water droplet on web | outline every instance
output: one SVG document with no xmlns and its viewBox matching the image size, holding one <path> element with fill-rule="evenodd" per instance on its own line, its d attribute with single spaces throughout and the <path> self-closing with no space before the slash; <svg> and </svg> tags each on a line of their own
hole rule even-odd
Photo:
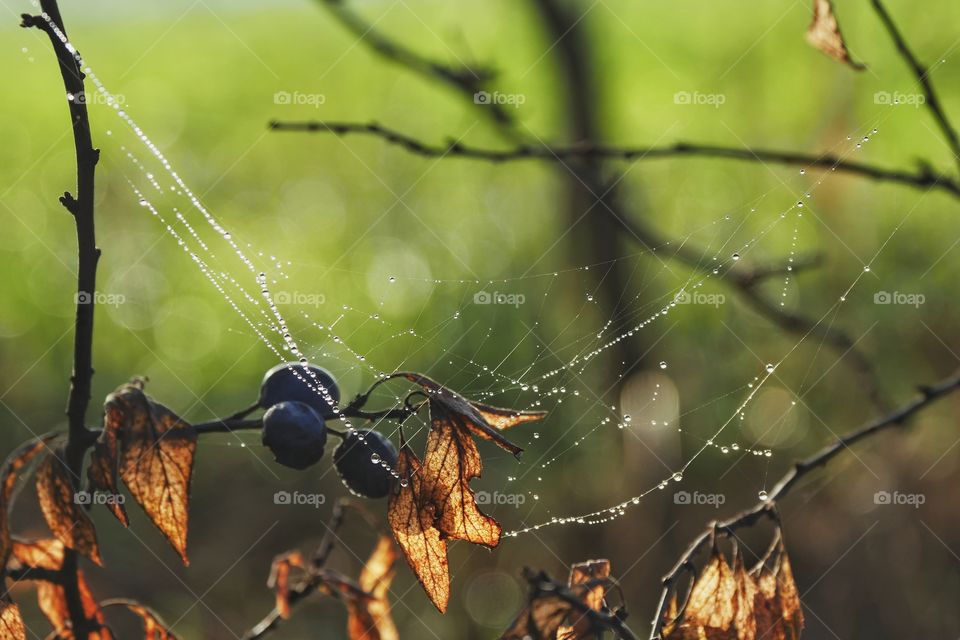
<svg viewBox="0 0 960 640">
<path fill-rule="evenodd" d="M 391 283 L 395 283 L 397 279 L 396 278 L 395 276 L 389 276 L 388 281 Z"/>
<path fill-rule="evenodd" d="M 731 257 L 733 259 L 731 260 L 738 261 L 740 258 L 740 254 L 738 253 L 733 253 Z"/>
<path fill-rule="evenodd" d="M 672 479 L 677 482 L 678 482 L 682 481 L 683 477 L 683 473 L 677 472 L 672 475 Z"/>
<path fill-rule="evenodd" d="M 666 369 L 667 367 L 667 362 L 665 361 L 661 361 L 659 364 L 660 369 Z"/>
<path fill-rule="evenodd" d="M 806 172 L 805 169 L 800 169 L 800 175 L 805 175 Z"/>
<path fill-rule="evenodd" d="M 768 494 L 766 490 L 761 490 L 758 492 L 758 496 L 761 501 L 765 501 L 768 500 Z"/>
<path fill-rule="evenodd" d="M 380 455 L 374 452 L 371 456 L 371 462 L 375 464 L 376 464 L 380 463 L 381 459 Z"/>
<path fill-rule="evenodd" d="M 766 372 L 770 374 L 772 374 L 775 370 L 776 366 L 772 363 L 768 363 L 765 368 Z"/>
</svg>

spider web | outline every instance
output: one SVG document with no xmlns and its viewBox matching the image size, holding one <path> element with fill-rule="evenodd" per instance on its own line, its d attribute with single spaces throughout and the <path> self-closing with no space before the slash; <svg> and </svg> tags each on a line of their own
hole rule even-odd
<svg viewBox="0 0 960 640">
<path fill-rule="evenodd" d="M 778 303 L 785 307 L 799 250 L 800 231 L 814 194 L 832 174 L 827 170 L 814 180 L 797 177 L 805 186 L 801 200 L 769 203 L 769 192 L 680 235 L 676 240 L 601 264 L 572 265 L 564 269 L 483 281 L 458 278 L 422 278 L 399 271 L 386 277 L 387 287 L 413 282 L 444 293 L 460 300 L 440 321 L 428 326 L 406 326 L 392 321 L 385 309 L 389 293 L 371 308 L 338 302 L 332 318 L 314 318 L 306 304 L 278 304 L 277 295 L 289 278 L 290 261 L 258 250 L 253 243 L 237 237 L 204 205 L 168 159 L 85 62 L 49 17 L 43 15 L 121 124 L 120 132 L 107 131 L 129 171 L 126 176 L 132 194 L 145 213 L 153 217 L 236 315 L 279 362 L 337 361 L 344 371 L 359 371 L 376 380 L 396 370 L 442 368 L 453 376 L 473 375 L 472 382 L 460 390 L 464 395 L 520 409 L 575 409 L 582 418 L 568 425 L 549 421 L 509 435 L 529 449 L 522 474 L 505 478 L 508 484 L 547 483 L 564 458 L 596 434 L 612 430 L 683 429 L 684 420 L 716 402 L 737 397 L 736 408 L 705 434 L 685 434 L 698 440 L 698 447 L 659 480 L 639 492 L 587 513 L 554 515 L 555 506 L 542 503 L 537 489 L 522 489 L 532 500 L 525 524 L 505 534 L 508 538 L 562 524 L 600 524 L 621 516 L 648 495 L 683 480 L 684 474 L 705 455 L 739 453 L 770 459 L 774 451 L 744 438 L 736 425 L 776 372 L 812 334 L 805 334 L 753 376 L 684 412 L 660 411 L 665 400 L 664 378 L 654 378 L 638 405 L 641 415 L 671 415 L 645 424 L 616 405 L 609 404 L 581 378 L 625 342 L 641 336 L 655 343 L 666 336 L 670 319 L 690 308 L 685 303 L 727 272 L 769 238 L 786 234 L 791 243 Z M 680 286 L 656 292 L 646 283 L 593 330 L 582 330 L 600 314 L 594 273 L 606 274 L 616 263 L 625 262 L 636 270 L 653 262 L 655 271 L 644 275 L 649 284 L 668 269 L 669 254 L 690 240 L 707 238 L 710 248 L 699 271 L 695 268 Z M 492 318 L 520 295 L 537 305 L 537 316 L 518 343 L 499 345 Z M 552 296 L 581 290 L 582 302 L 565 327 L 545 338 L 539 319 L 548 313 Z M 818 319 L 816 324 L 832 323 L 868 268 L 851 276 L 845 291 Z M 834 147 L 840 161 L 863 147 L 877 128 L 868 127 L 869 135 L 849 136 Z M 540 356 L 517 366 L 510 356 L 526 341 L 537 341 Z M 400 362 L 383 362 L 376 354 L 398 342 L 409 355 Z M 331 395 L 319 382 L 294 365 L 303 383 L 334 405 Z M 398 389 L 375 396 L 386 407 L 401 407 L 404 395 Z M 424 362 L 421 353 L 440 344 L 443 350 L 443 363 Z M 422 417 L 413 417 L 408 437 L 427 427 Z M 760 228 L 743 241 L 741 232 L 748 221 Z M 395 424 L 374 424 L 396 440 Z M 360 339 L 372 326 L 377 333 L 376 343 Z M 627 380 L 631 368 L 624 362 L 616 382 Z M 671 363 L 662 360 L 652 374 L 668 371 Z M 354 428 L 352 421 L 340 415 L 346 429 Z M 899 224 L 880 248 L 881 252 L 899 228 Z M 389 469 L 385 461 L 370 461 Z"/>
</svg>

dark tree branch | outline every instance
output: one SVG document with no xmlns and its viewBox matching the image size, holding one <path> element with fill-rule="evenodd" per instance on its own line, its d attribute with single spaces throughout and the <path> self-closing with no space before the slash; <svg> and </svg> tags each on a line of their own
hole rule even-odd
<svg viewBox="0 0 960 640">
<path fill-rule="evenodd" d="M 473 96 L 486 90 L 495 74 L 490 69 L 474 68 L 466 66 L 457 66 L 433 60 L 422 55 L 405 45 L 386 36 L 348 7 L 348 0 L 318 0 L 341 24 L 357 37 L 360 42 L 385 59 L 407 69 L 416 74 L 430 81 L 441 83 L 461 93 L 486 114 L 502 132 L 509 128 L 513 122 L 513 116 L 504 106 L 496 103 L 475 101 Z"/>
<path fill-rule="evenodd" d="M 526 144 L 506 149 L 495 149 L 472 146 L 452 140 L 445 145 L 430 144 L 396 130 L 374 123 L 319 121 L 290 122 L 272 121 L 269 128 L 279 131 L 290 131 L 324 133 L 342 136 L 353 134 L 374 136 L 416 155 L 433 158 L 454 157 L 492 162 L 532 160 L 558 162 L 579 158 L 592 158 L 633 162 L 648 161 L 674 157 L 700 157 L 797 166 L 841 172 L 882 182 L 889 182 L 922 189 L 940 189 L 960 198 L 960 183 L 948 174 L 932 172 L 929 167 L 923 166 L 915 171 L 882 168 L 869 164 L 845 160 L 832 154 L 814 155 L 795 152 L 754 148 L 739 148 L 681 142 L 666 146 L 638 147 L 593 144 L 549 145 Z"/>
<path fill-rule="evenodd" d="M 22 27 L 37 27 L 47 34 L 58 60 L 71 118 L 76 156 L 77 174 L 76 196 L 66 192 L 59 200 L 73 216 L 77 233 L 78 261 L 73 368 L 67 406 L 68 434 L 65 456 L 76 489 L 83 467 L 83 459 L 90 440 L 85 418 L 90 399 L 93 372 L 92 353 L 97 264 L 100 254 L 95 238 L 94 204 L 95 170 L 99 157 L 99 150 L 93 148 L 84 85 L 84 75 L 71 48 L 60 38 L 67 35 L 56 0 L 39 0 L 43 15 L 36 16 L 22 15 Z M 61 573 L 72 627 L 78 638 L 86 638 L 90 632 L 98 630 L 100 625 L 86 617 L 78 585 L 78 559 L 75 551 L 66 548 Z"/>
<path fill-rule="evenodd" d="M 659 640 L 669 599 L 678 579 L 693 566 L 693 559 L 716 534 L 732 535 L 736 530 L 751 526 L 764 517 L 779 521 L 776 506 L 793 488 L 802 479 L 814 470 L 824 466 L 836 456 L 860 441 L 893 427 L 903 426 L 916 414 L 935 402 L 960 388 L 960 371 L 932 386 L 921 387 L 919 396 L 886 416 L 876 419 L 841 437 L 814 454 L 797 462 L 777 482 L 769 493 L 767 499 L 725 520 L 711 522 L 703 532 L 691 542 L 676 564 L 662 579 L 663 589 L 654 619 L 651 640 Z"/>
<path fill-rule="evenodd" d="M 926 104 L 942 133 L 959 167 L 960 165 L 960 140 L 956 131 L 950 122 L 942 107 L 929 75 L 929 70 L 920 62 L 912 51 L 890 15 L 880 0 L 872 0 L 872 4 L 876 12 L 883 23 L 899 53 L 908 65 L 924 91 Z"/>
</svg>

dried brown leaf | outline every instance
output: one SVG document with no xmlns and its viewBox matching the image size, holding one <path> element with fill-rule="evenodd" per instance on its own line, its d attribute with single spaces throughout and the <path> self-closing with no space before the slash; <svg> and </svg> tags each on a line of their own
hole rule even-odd
<svg viewBox="0 0 960 640">
<path fill-rule="evenodd" d="M 450 595 L 449 574 L 446 543 L 435 523 L 435 508 L 430 495 L 425 493 L 423 482 L 423 469 L 420 461 L 407 445 L 403 444 L 399 453 L 396 469 L 401 480 L 397 489 L 389 498 L 388 518 L 393 534 L 405 557 L 430 599 L 441 613 L 446 610 Z"/>
<path fill-rule="evenodd" d="M 56 572 L 61 569 L 65 555 L 65 545 L 61 540 L 49 538 L 29 541 L 14 540 L 12 546 L 12 556 L 21 566 L 38 568 Z M 37 595 L 39 607 L 54 627 L 56 637 L 66 640 L 73 640 L 74 635 L 71 629 L 71 621 L 65 590 L 58 584 L 40 580 L 37 585 Z M 85 616 L 94 629 L 84 640 L 112 640 L 112 634 L 107 626 L 102 610 L 93 596 L 82 572 L 78 570 L 76 574 L 80 598 Z"/>
<path fill-rule="evenodd" d="M 178 640 L 176 636 L 168 629 L 166 625 L 156 613 L 149 608 L 133 600 L 123 599 L 111 599 L 101 603 L 101 608 L 116 607 L 123 607 L 141 618 L 144 626 L 144 634 L 145 640 Z"/>
<path fill-rule="evenodd" d="M 65 461 L 64 445 L 60 445 L 43 458 L 37 472 L 36 485 L 40 506 L 46 521 L 54 535 L 66 545 L 89 558 L 98 564 L 102 564 L 94 525 L 77 499 L 73 475 Z"/>
<path fill-rule="evenodd" d="M 799 598 L 786 554 L 778 535 L 778 539 L 772 550 L 775 554 L 775 562 L 762 561 L 750 571 L 745 570 L 740 554 L 735 552 L 732 569 L 722 554 L 715 549 L 706 565 L 691 587 L 685 607 L 677 621 L 676 593 L 672 597 L 670 606 L 664 616 L 662 637 L 668 640 L 797 640 L 804 624 Z"/>
<path fill-rule="evenodd" d="M 390 537 L 381 535 L 377 545 L 362 570 L 358 582 L 360 587 L 372 597 L 367 601 L 352 599 L 347 601 L 348 617 L 347 629 L 350 640 L 399 640 L 399 635 L 390 613 L 390 606 L 387 597 L 394 574 L 394 566 L 396 559 L 396 549 Z"/>
<path fill-rule="evenodd" d="M 11 544 L 11 537 L 9 529 L 9 510 L 20 471 L 38 454 L 45 448 L 53 436 L 42 436 L 42 437 L 31 440 L 21 446 L 8 456 L 0 469 L 0 568 L 5 567 L 10 554 Z"/>
<path fill-rule="evenodd" d="M 276 556 L 273 560 L 267 586 L 275 590 L 276 608 L 282 618 L 287 619 L 290 615 L 291 573 L 296 573 L 297 579 L 302 580 L 306 563 L 300 551 L 292 551 Z"/>
<path fill-rule="evenodd" d="M 446 537 L 494 547 L 499 544 L 502 528 L 496 520 L 482 513 L 477 506 L 475 496 L 469 485 L 470 480 L 481 476 L 482 461 L 475 442 L 470 434 L 464 427 L 460 416 L 452 413 L 442 404 L 431 404 L 431 414 L 432 427 L 428 437 L 422 472 L 422 486 L 425 497 L 432 505 L 435 518 L 435 525 Z"/>
<path fill-rule="evenodd" d="M 433 412 L 437 406 L 443 407 L 448 414 L 459 416 L 462 425 L 476 436 L 495 443 L 502 448 L 516 455 L 522 453 L 522 449 L 501 435 L 500 431 L 519 424 L 539 420 L 545 416 L 546 412 L 513 411 L 471 401 L 422 374 L 408 373 L 405 378 L 425 388 Z"/>
<path fill-rule="evenodd" d="M 557 595 L 545 594 L 534 598 L 520 613 L 505 633 L 501 636 L 501 640 L 556 640 L 559 631 L 568 618 L 573 608 L 572 604 Z"/>
<path fill-rule="evenodd" d="M 139 385 L 128 383 L 107 397 L 105 430 L 114 432 L 120 443 L 120 475 L 133 497 L 180 555 L 184 564 L 188 564 L 186 548 L 189 494 L 197 437 L 194 429 L 168 409 L 148 398 Z"/>
<path fill-rule="evenodd" d="M 806 33 L 806 39 L 810 44 L 834 59 L 844 63 L 856 70 L 861 71 L 867 68 L 862 64 L 854 61 L 850 55 L 840 30 L 833 8 L 831 0 L 814 0 L 814 12 L 812 21 Z"/>
<path fill-rule="evenodd" d="M 18 607 L 8 596 L 4 596 L 0 601 L 0 640 L 26 640 L 26 630 Z"/>
</svg>

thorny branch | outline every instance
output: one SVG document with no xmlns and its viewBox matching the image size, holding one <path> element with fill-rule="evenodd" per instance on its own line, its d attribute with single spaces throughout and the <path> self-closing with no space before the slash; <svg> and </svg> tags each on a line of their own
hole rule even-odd
<svg viewBox="0 0 960 640">
<path fill-rule="evenodd" d="M 767 499 L 725 520 L 711 522 L 703 532 L 691 542 L 675 565 L 662 579 L 663 589 L 652 625 L 651 640 L 659 640 L 669 599 L 678 579 L 693 567 L 693 558 L 716 534 L 731 535 L 739 529 L 751 526 L 763 518 L 778 520 L 777 503 L 786 496 L 799 481 L 815 469 L 825 466 L 830 460 L 856 443 L 891 427 L 904 426 L 910 418 L 933 403 L 960 388 L 960 370 L 932 386 L 920 387 L 918 397 L 885 416 L 874 420 L 837 439 L 811 456 L 797 462 L 777 482 L 769 493 Z"/>
<path fill-rule="evenodd" d="M 96 272 L 100 251 L 96 245 L 94 210 L 95 169 L 99 158 L 99 150 L 93 148 L 84 85 L 84 76 L 70 46 L 62 41 L 56 30 L 65 35 L 66 31 L 56 0 L 40 0 L 42 16 L 22 15 L 22 27 L 37 27 L 48 35 L 58 61 L 68 103 L 73 132 L 77 170 L 76 196 L 66 191 L 59 200 L 74 218 L 77 234 L 78 263 L 73 364 L 67 410 L 69 432 L 65 460 L 77 488 L 82 469 L 84 456 L 91 439 L 84 422 L 91 394 L 91 383 L 93 374 L 92 353 Z M 98 626 L 85 615 L 78 584 L 77 569 L 78 559 L 75 551 L 66 548 L 61 573 L 72 628 L 77 637 L 84 638 Z"/>
</svg>

